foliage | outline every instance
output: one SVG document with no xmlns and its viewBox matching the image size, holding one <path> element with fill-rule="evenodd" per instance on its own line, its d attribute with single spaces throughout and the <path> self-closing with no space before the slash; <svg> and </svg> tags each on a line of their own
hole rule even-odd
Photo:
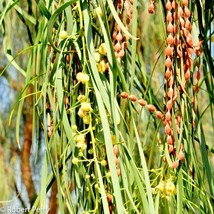
<svg viewBox="0 0 214 214">
<path fill-rule="evenodd" d="M 35 196 L 28 195 L 33 214 L 35 207 L 44 208 L 48 206 L 48 197 L 55 182 L 58 195 L 55 199 L 60 213 L 209 213 L 213 213 L 214 192 L 213 179 L 213 147 L 212 138 L 214 125 L 213 106 L 213 61 L 212 57 L 213 19 L 213 4 L 212 0 L 200 1 L 153 1 L 149 2 L 128 0 L 124 1 L 99 0 L 90 2 L 80 0 L 62 1 L 5 1 L 1 1 L 1 12 L 0 19 L 4 54 L 9 61 L 0 75 L 5 77 L 12 65 L 24 77 L 23 86 L 13 106 L 10 116 L 10 123 L 16 115 L 16 139 L 18 147 L 24 151 L 25 133 L 30 131 L 32 140 L 31 150 L 35 146 L 35 161 L 40 157 L 39 153 L 45 148 L 45 156 L 35 164 L 42 164 L 40 187 Z M 15 26 L 24 31 L 24 42 L 17 45 L 12 43 L 15 36 L 13 30 Z M 32 129 L 21 131 L 25 123 L 32 124 Z M 183 9 L 181 15 L 176 19 L 178 7 Z M 167 15 L 170 11 L 174 14 L 168 20 Z M 170 42 L 169 36 L 173 36 L 173 43 Z M 30 169 L 30 164 L 21 169 Z M 22 180 L 27 188 L 26 178 Z M 178 35 L 178 44 L 174 39 Z M 19 62 L 24 58 L 24 64 Z"/>
</svg>

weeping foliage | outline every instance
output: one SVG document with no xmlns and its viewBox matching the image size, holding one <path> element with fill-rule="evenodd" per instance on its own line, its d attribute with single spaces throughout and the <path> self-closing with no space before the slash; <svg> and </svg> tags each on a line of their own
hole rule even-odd
<svg viewBox="0 0 214 214">
<path fill-rule="evenodd" d="M 36 156 L 45 149 L 44 157 L 40 156 L 41 172 L 40 187 L 33 197 L 28 194 L 31 204 L 31 214 L 38 208 L 47 208 L 52 195 L 56 209 L 62 213 L 213 213 L 214 192 L 213 179 L 213 144 L 212 140 L 214 124 L 213 107 L 213 31 L 213 2 L 208 0 L 204 1 L 153 1 L 149 2 L 132 0 L 118 1 L 107 0 L 87 1 L 79 0 L 63 1 L 41 0 L 24 2 L 3 0 L 1 4 L 1 12 L 0 19 L 4 54 L 8 62 L 1 72 L 1 76 L 6 76 L 12 66 L 22 75 L 24 80 L 22 88 L 11 109 L 10 120 L 16 119 L 16 140 L 18 148 L 24 151 L 22 130 L 23 114 L 31 119 L 31 137 L 32 145 L 28 143 L 28 154 Z M 26 41 L 19 44 L 13 44 L 15 33 L 20 34 L 20 28 Z M 182 21 L 191 24 L 191 28 L 182 25 Z M 183 11 L 177 18 L 179 7 Z M 19 60 L 24 58 L 24 67 Z M 169 11 L 173 15 L 166 18 Z M 13 32 L 16 25 L 18 32 Z M 179 41 L 175 42 L 176 35 Z"/>
</svg>

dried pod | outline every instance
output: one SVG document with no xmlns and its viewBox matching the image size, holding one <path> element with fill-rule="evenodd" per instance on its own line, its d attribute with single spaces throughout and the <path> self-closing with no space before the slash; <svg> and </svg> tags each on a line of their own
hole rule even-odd
<svg viewBox="0 0 214 214">
<path fill-rule="evenodd" d="M 178 10 L 178 18 L 182 17 L 183 15 L 183 11 L 182 7 L 179 7 Z"/>
<path fill-rule="evenodd" d="M 174 45 L 177 46 L 179 45 L 180 41 L 180 40 L 178 35 L 174 37 Z"/>
<path fill-rule="evenodd" d="M 169 144 L 173 144 L 174 142 L 174 141 L 171 135 L 168 135 L 167 138 L 167 143 Z"/>
<path fill-rule="evenodd" d="M 167 32 L 169 33 L 173 33 L 174 29 L 174 27 L 172 23 L 170 21 L 167 26 Z"/>
<path fill-rule="evenodd" d="M 188 0 L 182 0 L 182 6 L 183 6 L 187 7 L 188 5 Z"/>
<path fill-rule="evenodd" d="M 190 9 L 189 11 L 188 7 L 184 7 L 184 13 L 187 18 L 190 18 L 191 14 Z"/>
<path fill-rule="evenodd" d="M 136 102 L 137 101 L 137 97 L 135 95 L 131 95 L 128 97 L 132 102 Z"/>
<path fill-rule="evenodd" d="M 117 35 L 116 36 L 116 40 L 120 42 L 121 40 L 122 42 L 123 37 L 120 31 L 119 31 Z"/>
<path fill-rule="evenodd" d="M 153 3 L 152 3 L 148 5 L 148 11 L 151 15 L 152 14 L 155 12 L 155 8 Z"/>
<path fill-rule="evenodd" d="M 166 7 L 166 10 L 170 11 L 172 9 L 172 5 L 170 1 L 171 0 L 168 0 L 165 7 Z"/>
<path fill-rule="evenodd" d="M 168 22 L 172 22 L 173 21 L 173 17 L 171 11 L 169 11 L 167 12 L 166 21 Z"/>
<path fill-rule="evenodd" d="M 123 50 L 122 48 L 118 54 L 118 57 L 123 58 L 125 54 L 124 48 Z"/>
<path fill-rule="evenodd" d="M 167 111 L 166 115 L 165 113 L 165 117 L 166 121 L 170 121 L 171 119 L 171 115 L 170 111 Z"/>
<path fill-rule="evenodd" d="M 173 152 L 174 148 L 175 147 L 171 144 L 168 145 L 168 150 L 169 154 Z"/>
<path fill-rule="evenodd" d="M 180 150 L 178 156 L 178 160 L 184 160 L 185 156 L 183 152 Z"/>
<path fill-rule="evenodd" d="M 167 123 L 164 129 L 166 134 L 169 135 L 171 132 L 171 128 L 168 123 Z"/>
<path fill-rule="evenodd" d="M 172 75 L 172 70 L 168 68 L 167 69 L 165 73 L 165 78 L 168 80 Z"/>
<path fill-rule="evenodd" d="M 178 160 L 174 162 L 173 162 L 171 166 L 172 169 L 173 167 L 173 169 L 178 167 L 179 165 L 179 160 Z"/>
<path fill-rule="evenodd" d="M 170 111 L 172 108 L 173 104 L 172 100 L 169 100 L 166 105 L 166 108 Z"/>
<path fill-rule="evenodd" d="M 173 0 L 172 3 L 172 7 L 175 11 L 178 7 L 178 2 L 177 4 L 176 0 Z"/>
<path fill-rule="evenodd" d="M 147 105 L 147 103 L 144 99 L 140 99 L 139 101 L 138 99 L 138 103 L 142 106 L 143 106 L 143 107 Z"/>
<path fill-rule="evenodd" d="M 119 150 L 119 149 L 117 145 L 114 145 L 113 150 L 115 156 L 118 156 Z"/>
<path fill-rule="evenodd" d="M 168 56 L 167 59 L 165 61 L 165 65 L 167 68 L 171 68 L 172 66 L 172 62 L 170 58 Z"/>
<path fill-rule="evenodd" d="M 119 95 L 124 99 L 128 98 L 128 96 L 129 96 L 127 92 L 123 92 Z"/>
<path fill-rule="evenodd" d="M 187 82 L 190 78 L 190 70 L 189 69 L 185 72 L 185 76 L 184 74 L 185 77 L 185 79 Z"/>
<path fill-rule="evenodd" d="M 114 49 L 117 53 L 118 52 L 122 49 L 121 48 L 120 42 L 117 42 L 114 47 Z"/>
<path fill-rule="evenodd" d="M 157 118 L 162 119 L 163 117 L 163 115 L 161 111 L 155 111 L 155 114 Z"/>
<path fill-rule="evenodd" d="M 149 104 L 148 106 L 147 104 L 147 108 L 150 112 L 154 112 L 156 109 L 154 105 Z"/>
<path fill-rule="evenodd" d="M 170 87 L 167 92 L 167 96 L 170 98 L 172 98 L 174 91 L 172 87 Z"/>
<path fill-rule="evenodd" d="M 124 51 L 127 47 L 127 42 L 123 42 L 122 45 L 122 49 L 124 49 Z"/>
<path fill-rule="evenodd" d="M 184 28 L 185 27 L 189 32 L 191 30 L 192 26 L 190 21 L 188 20 L 190 19 L 186 19 L 185 22 Z"/>
<path fill-rule="evenodd" d="M 175 94 L 172 100 L 174 102 L 177 100 L 178 96 L 179 95 Z"/>
<path fill-rule="evenodd" d="M 173 34 L 169 34 L 167 37 L 167 44 L 172 45 L 173 45 L 174 41 L 174 39 L 172 35 Z"/>
<path fill-rule="evenodd" d="M 165 55 L 171 57 L 169 56 L 173 56 L 173 48 L 168 45 L 165 49 Z"/>
<path fill-rule="evenodd" d="M 181 16 L 179 19 L 181 28 L 185 26 L 185 22 L 183 18 Z"/>
<path fill-rule="evenodd" d="M 172 87 L 174 83 L 174 79 L 172 78 L 170 78 L 168 82 L 168 86 L 171 87 Z"/>
</svg>

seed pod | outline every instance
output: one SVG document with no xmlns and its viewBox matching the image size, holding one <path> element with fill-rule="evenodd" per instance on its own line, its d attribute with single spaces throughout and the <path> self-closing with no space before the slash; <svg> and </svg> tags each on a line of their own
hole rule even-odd
<svg viewBox="0 0 214 214">
<path fill-rule="evenodd" d="M 187 18 L 190 18 L 191 14 L 190 9 L 189 11 L 188 7 L 184 7 L 184 13 Z"/>
<path fill-rule="evenodd" d="M 187 82 L 190 78 L 190 70 L 189 69 L 185 72 L 185 76 L 184 74 L 185 77 L 185 79 Z"/>
<path fill-rule="evenodd" d="M 124 51 L 127 47 L 127 42 L 123 42 L 122 45 L 122 49 L 124 49 Z"/>
<path fill-rule="evenodd" d="M 173 78 L 170 78 L 168 82 L 168 86 L 171 87 L 173 86 L 174 82 Z"/>
<path fill-rule="evenodd" d="M 167 12 L 166 21 L 168 22 L 172 22 L 173 21 L 173 17 L 171 11 L 169 11 Z"/>
<path fill-rule="evenodd" d="M 120 176 L 121 176 L 121 171 L 119 167 L 117 170 L 117 175 Z"/>
<path fill-rule="evenodd" d="M 121 40 L 122 42 L 123 37 L 120 31 L 119 31 L 116 37 L 116 40 L 120 42 Z"/>
<path fill-rule="evenodd" d="M 163 117 L 163 116 L 162 112 L 158 111 L 155 111 L 155 114 L 157 118 L 162 119 Z"/>
<path fill-rule="evenodd" d="M 169 98 L 172 98 L 173 94 L 174 91 L 172 87 L 171 86 L 168 90 L 167 95 Z"/>
<path fill-rule="evenodd" d="M 167 59 L 165 61 L 165 65 L 167 68 L 171 68 L 172 66 L 172 62 L 170 58 L 168 56 Z"/>
<path fill-rule="evenodd" d="M 121 50 L 121 46 L 119 42 L 117 42 L 114 47 L 114 49 L 117 53 L 118 52 Z"/>
<path fill-rule="evenodd" d="M 182 6 L 186 7 L 187 5 L 188 7 L 188 0 L 182 0 Z"/>
<path fill-rule="evenodd" d="M 165 130 L 165 132 L 168 136 L 171 132 L 171 129 L 168 123 L 167 123 L 164 130 Z"/>
<path fill-rule="evenodd" d="M 138 99 L 138 103 L 142 106 L 143 106 L 143 107 L 147 105 L 147 103 L 144 99 L 140 99 L 139 101 Z"/>
<path fill-rule="evenodd" d="M 177 4 L 176 0 L 173 0 L 172 3 L 172 7 L 175 11 L 178 7 L 178 2 Z"/>
<path fill-rule="evenodd" d="M 119 159 L 119 158 L 115 156 L 115 161 L 116 167 L 118 165 L 120 160 Z"/>
<path fill-rule="evenodd" d="M 180 40 L 178 35 L 174 37 L 174 45 L 177 46 L 179 45 L 180 41 Z"/>
<path fill-rule="evenodd" d="M 168 0 L 165 7 L 166 7 L 166 10 L 170 11 L 172 9 L 172 5 L 170 1 L 171 0 Z"/>
<path fill-rule="evenodd" d="M 168 150 L 169 154 L 173 152 L 174 148 L 175 147 L 171 144 L 168 145 Z"/>
<path fill-rule="evenodd" d="M 177 100 L 178 96 L 179 95 L 175 94 L 172 100 L 174 102 Z"/>
<path fill-rule="evenodd" d="M 185 22 L 184 28 L 185 27 L 189 32 L 191 30 L 192 26 L 190 21 L 188 20 L 190 19 L 186 19 Z"/>
<path fill-rule="evenodd" d="M 184 160 L 185 156 L 183 152 L 180 150 L 178 156 L 178 160 Z"/>
<path fill-rule="evenodd" d="M 174 39 L 172 35 L 173 34 L 169 34 L 167 37 L 167 44 L 172 45 L 173 45 L 174 41 Z"/>
<path fill-rule="evenodd" d="M 119 95 L 124 99 L 128 98 L 128 93 L 127 92 L 123 92 Z"/>
<path fill-rule="evenodd" d="M 148 106 L 147 104 L 147 108 L 150 112 L 154 112 L 156 109 L 154 105 L 149 104 Z"/>
<path fill-rule="evenodd" d="M 173 55 L 173 48 L 168 45 L 165 49 L 165 55 L 170 57 L 171 56 Z"/>
<path fill-rule="evenodd" d="M 167 69 L 165 73 L 165 78 L 168 80 L 172 75 L 172 70 L 168 68 Z"/>
<path fill-rule="evenodd" d="M 185 26 L 185 22 L 183 18 L 181 16 L 179 19 L 181 28 Z"/>
<path fill-rule="evenodd" d="M 166 105 L 166 107 L 168 110 L 169 112 L 172 108 L 173 104 L 172 100 L 169 100 Z"/>
<path fill-rule="evenodd" d="M 173 144 L 174 143 L 173 139 L 171 135 L 168 135 L 167 138 L 167 143 L 169 144 Z"/>
<path fill-rule="evenodd" d="M 183 15 L 183 11 L 182 7 L 179 7 L 178 10 L 178 18 L 182 17 Z"/>
<path fill-rule="evenodd" d="M 167 32 L 169 33 L 173 33 L 174 27 L 172 23 L 170 22 L 167 26 Z"/>
<path fill-rule="evenodd" d="M 178 167 L 179 165 L 179 160 L 178 160 L 174 162 L 173 162 L 171 166 L 172 169 L 173 167 L 173 169 Z"/>
<path fill-rule="evenodd" d="M 152 3 L 148 5 L 148 11 L 151 15 L 152 14 L 155 12 L 154 4 Z"/>
<path fill-rule="evenodd" d="M 170 111 L 167 111 L 166 115 L 165 113 L 165 117 L 166 121 L 170 121 L 171 119 L 171 115 Z"/>
<path fill-rule="evenodd" d="M 119 150 L 119 149 L 117 145 L 114 145 L 113 150 L 115 156 L 118 156 Z"/>
<path fill-rule="evenodd" d="M 135 95 L 131 95 L 128 97 L 132 102 L 136 102 L 137 101 L 137 97 Z"/>
<path fill-rule="evenodd" d="M 120 58 L 123 58 L 125 54 L 125 52 L 122 48 L 118 54 L 119 59 Z"/>
</svg>

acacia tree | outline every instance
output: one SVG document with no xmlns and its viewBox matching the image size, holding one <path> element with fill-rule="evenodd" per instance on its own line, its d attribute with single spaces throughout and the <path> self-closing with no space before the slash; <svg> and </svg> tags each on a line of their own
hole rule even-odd
<svg viewBox="0 0 214 214">
<path fill-rule="evenodd" d="M 31 208 L 31 213 L 35 212 L 35 208 L 51 208 L 50 213 L 85 213 L 185 213 L 190 212 L 211 213 L 214 193 L 212 169 L 213 145 L 210 137 L 213 133 L 213 62 L 212 55 L 213 1 L 164 0 L 151 2 L 127 0 L 85 1 L 81 0 L 61 1 L 5 1 L 1 2 L 1 14 L 0 19 L 4 51 L 9 63 L 1 70 L 1 75 L 9 80 L 8 74 L 12 65 L 23 77 L 22 89 L 11 110 L 10 119 L 16 117 L 16 140 L 20 153 L 22 181 L 25 187 Z M 24 29 L 24 38 L 26 43 L 17 45 L 22 50 L 17 50 L 17 46 L 11 42 L 15 39 L 10 30 L 15 23 L 18 27 L 17 32 Z M 33 169 L 36 165 L 41 166 L 41 179 L 39 179 L 39 187 L 35 187 L 36 176 Z M 27 199 L 19 193 L 22 206 L 26 206 Z M 26 58 L 25 63 L 20 63 L 20 58 Z M 20 191 L 15 184 L 15 191 Z"/>
</svg>

